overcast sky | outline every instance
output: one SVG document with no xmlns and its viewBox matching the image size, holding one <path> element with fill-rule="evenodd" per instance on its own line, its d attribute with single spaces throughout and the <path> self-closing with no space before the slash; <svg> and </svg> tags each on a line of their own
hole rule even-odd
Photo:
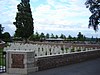
<svg viewBox="0 0 100 75">
<path fill-rule="evenodd" d="M 34 26 L 35 30 L 33 31 L 41 33 L 42 32 L 46 34 L 46 33 L 50 33 L 51 35 L 51 33 L 55 34 L 60 35 L 61 33 L 66 35 L 66 36 L 70 35 L 75 36 L 77 36 L 78 32 L 80 32 L 86 36 L 88 37 L 92 37 L 92 36 L 96 37 L 100 37 L 100 28 L 99 26 L 99 31 L 95 33 L 95 32 L 92 28 L 88 29 L 88 25 L 89 17 L 91 14 L 87 8 L 86 8 L 84 4 L 85 2 L 85 0 L 30 0 L 31 7 L 32 13 L 34 20 Z M 4 28 L 5 27 L 4 31 L 6 32 L 6 31 L 10 33 L 12 36 L 14 33 L 16 28 L 15 27 L 13 24 L 13 23 L 15 20 L 17 9 L 17 5 L 22 1 L 18 0 L 0 0 L 0 24 L 2 24 Z"/>
</svg>

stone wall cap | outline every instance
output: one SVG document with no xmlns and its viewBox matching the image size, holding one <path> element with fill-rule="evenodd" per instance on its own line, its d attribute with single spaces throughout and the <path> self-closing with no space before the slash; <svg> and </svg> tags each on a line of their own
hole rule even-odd
<svg viewBox="0 0 100 75">
<path fill-rule="evenodd" d="M 34 52 L 36 51 L 30 50 L 7 50 L 4 52 Z"/>
</svg>

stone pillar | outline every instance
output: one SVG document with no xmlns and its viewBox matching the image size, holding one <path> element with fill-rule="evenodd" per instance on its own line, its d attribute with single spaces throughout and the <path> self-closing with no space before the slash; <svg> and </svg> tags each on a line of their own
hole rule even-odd
<svg viewBox="0 0 100 75">
<path fill-rule="evenodd" d="M 38 67 L 36 67 L 36 65 L 35 52 L 33 51 L 28 51 L 22 50 L 18 51 L 20 50 L 15 51 L 9 50 L 7 51 L 6 62 L 6 67 L 7 65 L 6 69 L 8 74 L 12 74 L 13 75 L 13 74 L 24 75 L 29 75 L 29 74 L 34 72 L 37 71 L 38 71 Z"/>
</svg>

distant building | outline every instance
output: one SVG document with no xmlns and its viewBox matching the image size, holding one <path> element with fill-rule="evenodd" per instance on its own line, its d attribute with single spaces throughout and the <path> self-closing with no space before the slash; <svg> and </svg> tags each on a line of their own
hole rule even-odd
<svg viewBox="0 0 100 75">
<path fill-rule="evenodd" d="M 49 39 L 45 39 L 45 41 L 50 42 L 64 42 L 64 39 L 58 38 L 47 38 Z"/>
</svg>

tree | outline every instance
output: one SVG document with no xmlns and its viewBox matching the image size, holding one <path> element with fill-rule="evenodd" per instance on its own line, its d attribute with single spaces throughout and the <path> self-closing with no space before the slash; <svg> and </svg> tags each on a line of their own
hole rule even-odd
<svg viewBox="0 0 100 75">
<path fill-rule="evenodd" d="M 95 40 L 93 36 L 91 37 L 91 41 L 94 41 Z"/>
<path fill-rule="evenodd" d="M 69 34 L 68 39 L 70 39 L 71 41 L 72 37 L 71 34 L 70 36 Z"/>
<path fill-rule="evenodd" d="M 54 34 L 52 32 L 51 37 L 51 38 L 55 38 Z"/>
<path fill-rule="evenodd" d="M 59 38 L 57 34 L 55 37 L 56 39 Z"/>
<path fill-rule="evenodd" d="M 50 37 L 48 33 L 46 34 L 46 38 L 49 38 Z"/>
<path fill-rule="evenodd" d="M 36 40 L 40 40 L 40 36 L 38 32 L 37 32 L 34 34 L 36 38 Z"/>
<path fill-rule="evenodd" d="M 11 35 L 7 32 L 5 32 L 2 37 L 4 38 L 2 39 L 6 42 L 10 42 L 11 40 Z"/>
<path fill-rule="evenodd" d="M 98 26 L 100 22 L 100 0 L 87 0 L 85 3 L 86 7 L 89 8 L 89 9 L 92 14 L 89 18 L 89 25 L 87 26 L 92 27 L 93 27 L 93 28 L 96 32 L 98 30 Z"/>
<path fill-rule="evenodd" d="M 83 36 L 83 41 L 86 41 L 86 36 Z"/>
<path fill-rule="evenodd" d="M 30 0 L 21 0 L 21 3 L 17 5 L 18 12 L 17 12 L 15 20 L 17 21 L 12 23 L 16 26 L 16 30 L 15 33 L 16 37 L 21 37 L 25 40 L 27 41 L 28 38 L 33 34 L 34 30 L 33 23 L 34 25 L 33 21 L 32 14 L 30 6 L 30 2 L 29 4 Z"/>
<path fill-rule="evenodd" d="M 62 35 L 61 33 L 60 38 L 65 39 L 66 39 L 66 37 L 63 33 Z"/>
<path fill-rule="evenodd" d="M 86 38 L 80 31 L 77 36 L 77 39 L 80 41 L 85 41 L 86 39 Z"/>
<path fill-rule="evenodd" d="M 73 41 L 76 41 L 78 39 L 75 37 L 73 37 Z"/>
<path fill-rule="evenodd" d="M 34 33 L 34 34 L 30 36 L 29 40 L 35 41 L 39 41 L 40 40 L 40 36 L 38 32 Z"/>
<path fill-rule="evenodd" d="M 0 39 L 2 39 L 2 33 L 4 29 L 4 27 L 2 27 L 1 23 L 0 25 Z"/>
<path fill-rule="evenodd" d="M 41 33 L 40 36 L 41 39 L 45 39 L 45 37 L 44 33 Z"/>
</svg>

